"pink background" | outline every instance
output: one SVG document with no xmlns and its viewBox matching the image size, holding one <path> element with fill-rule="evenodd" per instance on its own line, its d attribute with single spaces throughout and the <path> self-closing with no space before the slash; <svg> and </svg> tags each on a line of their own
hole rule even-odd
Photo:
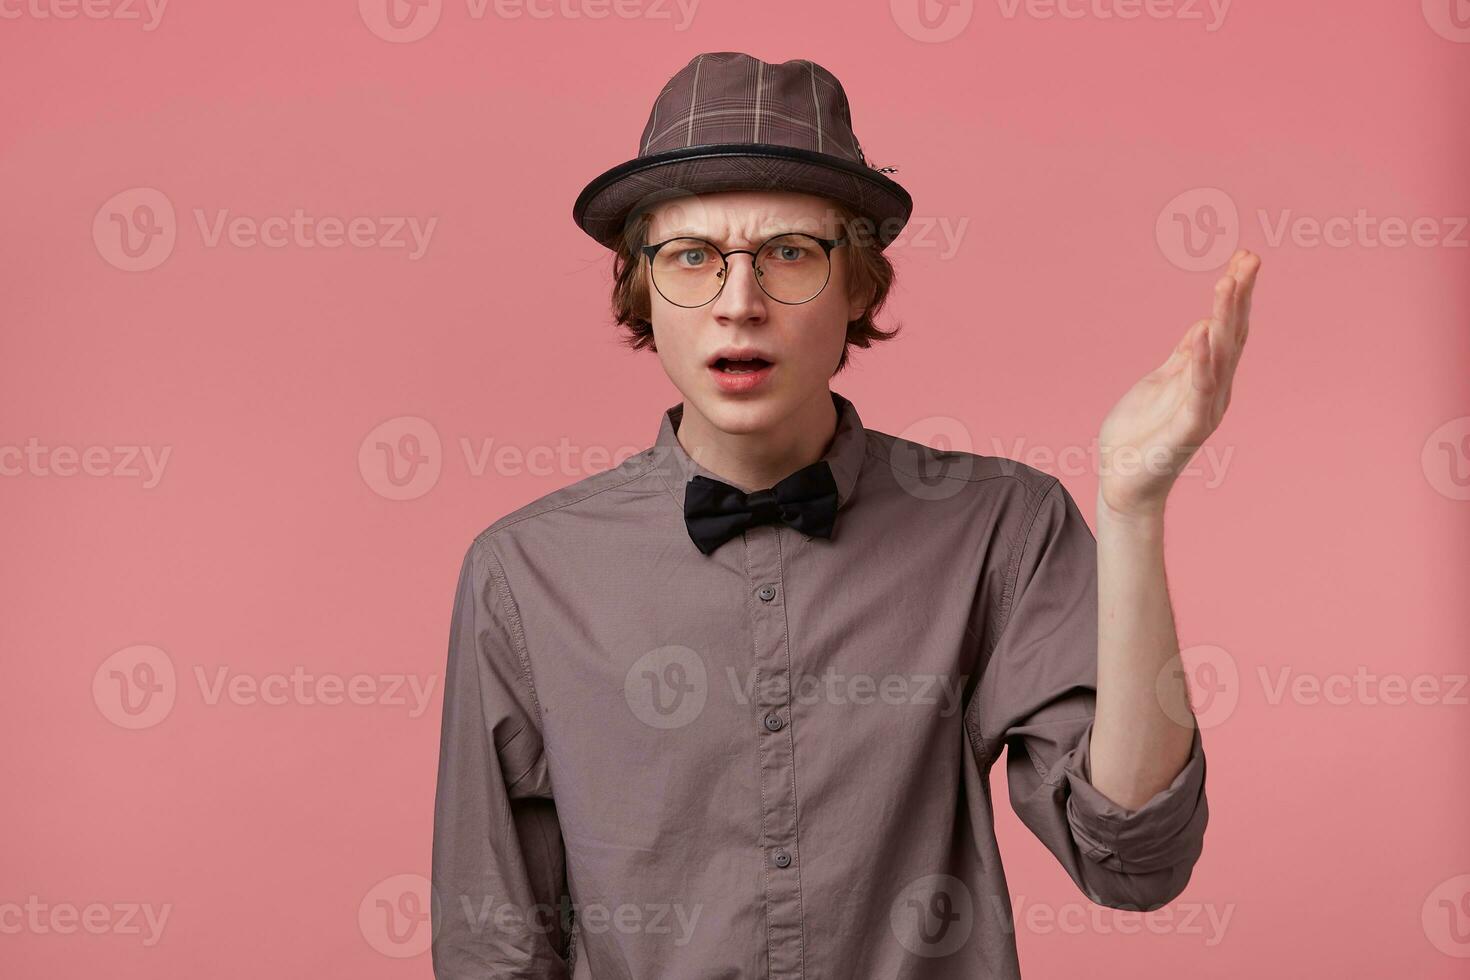
<svg viewBox="0 0 1470 980">
<path fill-rule="evenodd" d="M 888 313 L 906 332 L 834 379 L 872 428 L 1029 461 L 1060 476 L 1091 519 L 1097 474 L 1087 450 L 1108 407 L 1206 308 L 1211 278 L 1237 242 L 1264 256 L 1252 333 L 1227 421 L 1206 449 L 1217 469 L 1182 479 L 1170 505 L 1169 573 L 1182 642 L 1201 691 L 1212 811 L 1204 855 L 1172 919 L 1093 908 L 1007 808 L 999 829 L 1017 904 L 1021 961 L 1029 976 L 1465 976 L 1470 948 L 1465 609 L 1470 458 L 1467 134 L 1470 39 L 1445 2 L 1247 3 L 1117 18 L 1121 0 L 1074 0 L 1068 8 L 958 3 L 928 30 L 910 1 L 699 4 L 689 22 L 673 3 L 630 0 L 621 18 L 586 0 L 505 16 L 448 0 L 421 10 L 417 41 L 386 28 L 382 2 L 168 4 L 160 21 L 73 17 L 61 0 L 12 0 L 0 29 L 0 169 L 7 233 L 0 237 L 0 511 L 5 599 L 0 974 L 66 977 L 430 976 L 425 908 L 442 677 L 454 577 L 471 536 L 504 512 L 652 443 L 662 410 L 678 400 L 653 355 L 626 353 L 607 317 L 608 256 L 571 224 L 570 205 L 585 181 L 631 155 L 653 97 L 671 74 L 702 50 L 817 60 L 843 79 L 870 163 L 894 166 L 915 199 L 915 220 L 893 251 L 901 282 Z M 281 248 L 210 242 L 195 217 L 292 215 L 437 220 L 426 251 L 290 240 Z M 314 678 L 374 685 L 363 704 L 216 692 L 220 675 L 253 686 L 298 669 Z M 1422 219 L 1420 241 L 1387 247 L 1373 227 L 1329 243 L 1275 231 L 1281 219 L 1349 217 Z M 160 234 L 138 260 L 125 256 L 113 217 L 151 200 Z M 399 488 L 377 447 L 416 437 L 425 463 Z M 485 444 L 565 456 L 530 474 L 511 457 L 471 466 Z M 421 712 L 395 677 L 433 685 Z M 145 475 L 140 451 L 170 454 L 157 481 Z M 1278 691 L 1283 675 L 1345 697 Z M 160 936 L 126 909 L 169 911 Z M 1392 676 L 1427 693 L 1397 705 Z M 82 473 L 60 448 L 96 448 Z M 1217 250 L 1192 259 L 1180 228 Z"/>
</svg>

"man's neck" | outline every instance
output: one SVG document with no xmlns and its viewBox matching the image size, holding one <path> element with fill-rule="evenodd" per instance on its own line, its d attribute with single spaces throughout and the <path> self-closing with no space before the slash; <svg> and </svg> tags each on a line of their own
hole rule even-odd
<svg viewBox="0 0 1470 980">
<path fill-rule="evenodd" d="M 686 400 L 676 435 L 680 444 L 692 460 L 724 481 L 746 492 L 768 488 L 799 469 L 821 459 L 830 447 L 836 433 L 837 413 L 830 391 L 823 388 L 794 412 L 765 429 L 734 433 L 718 429 Z"/>
</svg>

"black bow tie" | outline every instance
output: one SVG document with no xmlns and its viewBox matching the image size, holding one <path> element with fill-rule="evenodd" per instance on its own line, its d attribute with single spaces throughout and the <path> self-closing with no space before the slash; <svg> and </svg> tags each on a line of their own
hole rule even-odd
<svg viewBox="0 0 1470 980">
<path fill-rule="evenodd" d="M 838 501 L 836 484 L 828 461 L 820 460 L 791 474 L 768 489 L 746 493 L 724 482 L 697 475 L 687 482 L 684 506 L 686 523 L 691 539 L 704 554 L 709 555 L 723 542 L 754 525 L 783 522 L 804 534 L 830 538 L 834 527 Z"/>
</svg>

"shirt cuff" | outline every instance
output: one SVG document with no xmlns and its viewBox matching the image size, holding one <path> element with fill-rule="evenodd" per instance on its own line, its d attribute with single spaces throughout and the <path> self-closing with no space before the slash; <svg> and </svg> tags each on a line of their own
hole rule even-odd
<svg viewBox="0 0 1470 980">
<path fill-rule="evenodd" d="M 1137 809 L 1129 810 L 1117 804 L 1090 784 L 1090 745 L 1093 723 L 1089 721 L 1062 772 L 1070 788 L 1066 808 L 1071 830 L 1083 855 L 1105 869 L 1125 873 L 1142 874 L 1171 868 L 1181 863 L 1191 863 L 1201 851 L 1207 809 L 1204 792 L 1205 761 L 1199 729 L 1195 727 L 1188 760 L 1172 782 Z"/>
</svg>

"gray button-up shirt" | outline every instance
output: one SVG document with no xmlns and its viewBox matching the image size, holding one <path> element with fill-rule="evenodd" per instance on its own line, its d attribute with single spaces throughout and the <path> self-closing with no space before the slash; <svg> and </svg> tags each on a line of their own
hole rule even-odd
<svg viewBox="0 0 1470 980">
<path fill-rule="evenodd" d="M 704 556 L 688 536 L 682 509 L 689 476 L 720 477 L 693 462 L 675 437 L 683 405 L 666 410 L 653 447 L 505 515 L 473 539 L 460 570 L 448 655 L 432 855 L 434 971 L 439 980 L 573 977 L 600 980 L 804 980 L 1018 978 L 1019 970 L 1009 895 L 995 834 L 988 774 L 1005 746 L 1009 803 L 1090 900 L 1116 908 L 1155 909 L 1181 893 L 1200 854 L 1208 814 L 1198 729 L 1188 762 L 1170 785 L 1136 811 L 1117 806 L 1088 782 L 1097 667 L 1096 539 L 1059 480 L 1013 460 L 933 449 L 864 427 L 851 401 L 834 392 L 839 425 L 826 453 L 839 493 L 832 538 L 809 537 L 784 524 L 756 525 Z"/>
</svg>

